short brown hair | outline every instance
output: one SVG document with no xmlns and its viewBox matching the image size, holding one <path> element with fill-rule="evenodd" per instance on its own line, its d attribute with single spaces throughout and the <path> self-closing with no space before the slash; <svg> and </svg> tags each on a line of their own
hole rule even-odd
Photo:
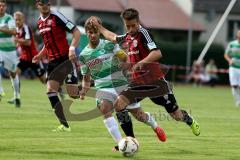
<svg viewBox="0 0 240 160">
<path fill-rule="evenodd" d="M 0 0 L 0 3 L 5 3 L 6 4 L 7 3 L 6 0 Z"/>
<path fill-rule="evenodd" d="M 139 20 L 139 13 L 136 9 L 132 8 L 127 8 L 129 9 L 124 10 L 121 15 L 121 17 L 125 20 L 131 20 L 135 19 Z"/>
<path fill-rule="evenodd" d="M 96 16 L 92 16 L 85 21 L 85 26 L 84 24 L 85 31 L 92 30 L 96 31 L 99 30 L 95 27 L 97 26 L 94 26 L 91 22 L 91 21 L 94 17 L 101 26 L 102 24 L 102 22 L 100 18 Z"/>
</svg>

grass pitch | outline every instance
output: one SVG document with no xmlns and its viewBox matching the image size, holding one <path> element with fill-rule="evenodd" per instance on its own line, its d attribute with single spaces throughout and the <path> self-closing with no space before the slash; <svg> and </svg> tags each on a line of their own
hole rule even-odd
<svg viewBox="0 0 240 160">
<path fill-rule="evenodd" d="M 113 160 L 128 159 L 123 157 L 118 153 L 111 152 L 111 149 L 114 145 L 112 139 L 104 126 L 101 118 L 83 122 L 70 122 L 72 133 L 57 133 L 50 131 L 59 125 L 52 111 L 45 92 L 45 87 L 37 81 L 22 80 L 21 85 L 22 108 L 18 109 L 6 103 L 12 96 L 12 88 L 9 80 L 4 80 L 3 85 L 7 94 L 0 103 L 0 160 L 14 160 L 18 159 L 35 160 L 43 160 L 47 159 L 56 160 Z M 183 108 L 189 111 L 198 121 L 201 127 L 201 134 L 198 138 L 192 134 L 190 128 L 182 123 L 176 122 L 170 118 L 164 109 L 153 104 L 147 98 L 142 104 L 144 110 L 155 114 L 157 120 L 165 130 L 168 137 L 167 142 L 163 143 L 159 142 L 150 128 L 133 119 L 135 133 L 137 138 L 140 143 L 140 150 L 135 156 L 129 159 L 140 160 L 217 160 L 240 160 L 240 108 L 236 108 L 231 95 L 230 88 L 225 87 L 215 88 L 202 87 L 198 88 L 187 86 L 176 85 L 174 91 L 179 104 Z M 84 101 L 80 101 L 76 100 L 72 108 L 74 112 L 81 112 L 86 111 L 95 106 L 95 99 L 88 98 Z"/>
</svg>

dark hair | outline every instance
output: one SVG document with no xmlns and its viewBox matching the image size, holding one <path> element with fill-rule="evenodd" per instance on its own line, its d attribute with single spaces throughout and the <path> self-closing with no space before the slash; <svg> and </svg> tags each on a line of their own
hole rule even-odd
<svg viewBox="0 0 240 160">
<path fill-rule="evenodd" d="M 136 9 L 132 8 L 127 8 L 129 9 L 124 10 L 121 15 L 121 17 L 125 20 L 130 20 L 137 19 L 139 22 L 139 13 Z"/>
<path fill-rule="evenodd" d="M 0 0 L 0 3 L 5 3 L 6 5 L 6 0 Z"/>
<path fill-rule="evenodd" d="M 97 31 L 98 30 L 96 26 L 93 25 L 91 21 L 93 18 L 96 19 L 99 24 L 102 25 L 102 22 L 100 18 L 96 16 L 92 16 L 86 20 L 84 25 L 85 31 L 91 30 L 94 29 L 92 30 Z"/>
<path fill-rule="evenodd" d="M 51 1 L 49 0 L 36 0 L 36 3 L 40 2 L 45 3 L 49 3 Z"/>
</svg>

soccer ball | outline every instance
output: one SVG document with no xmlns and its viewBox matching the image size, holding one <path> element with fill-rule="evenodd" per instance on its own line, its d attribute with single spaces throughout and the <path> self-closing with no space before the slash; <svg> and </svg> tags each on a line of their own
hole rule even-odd
<svg viewBox="0 0 240 160">
<path fill-rule="evenodd" d="M 123 155 L 123 156 L 128 157 L 132 156 L 138 151 L 139 147 L 139 143 L 136 138 L 130 137 L 126 137 L 122 139 L 121 139 L 119 143 L 118 144 L 120 153 L 124 154 Z"/>
</svg>

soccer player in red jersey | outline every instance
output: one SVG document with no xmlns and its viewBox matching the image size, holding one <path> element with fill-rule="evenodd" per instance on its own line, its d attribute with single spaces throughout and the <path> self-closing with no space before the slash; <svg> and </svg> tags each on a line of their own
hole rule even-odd
<svg viewBox="0 0 240 160">
<path fill-rule="evenodd" d="M 14 13 L 14 17 L 17 28 L 17 34 L 14 40 L 17 45 L 17 49 L 20 55 L 20 63 L 18 64 L 17 73 L 19 75 L 27 69 L 29 68 L 33 70 L 36 75 L 37 76 L 38 76 L 41 82 L 44 83 L 46 82 L 46 79 L 44 75 L 45 71 L 43 67 L 39 64 L 33 63 L 32 62 L 33 57 L 38 54 L 35 43 L 33 33 L 29 26 L 24 23 L 25 19 L 24 15 L 23 13 L 18 11 Z"/>
<path fill-rule="evenodd" d="M 45 71 L 43 67 L 39 64 L 32 63 L 32 59 L 38 52 L 35 45 L 34 38 L 33 34 L 29 26 L 28 26 L 24 23 L 25 19 L 23 13 L 18 11 L 14 13 L 14 18 L 16 25 L 17 29 L 17 33 L 14 39 L 15 42 L 17 46 L 17 50 L 20 56 L 20 61 L 17 66 L 16 74 L 21 76 L 21 72 L 23 72 L 29 68 L 33 70 L 34 72 L 39 78 L 42 83 L 46 83 L 46 79 L 44 75 Z M 14 97 L 13 99 L 8 101 L 8 103 L 12 104 L 16 103 L 16 99 Z M 19 98 L 19 105 L 21 105 L 21 102 Z"/>
<path fill-rule="evenodd" d="M 57 67 L 62 67 L 67 70 L 67 63 L 69 59 L 72 60 L 76 59 L 75 48 L 78 44 L 80 37 L 80 33 L 76 26 L 65 17 L 65 16 L 58 12 L 50 11 L 51 4 L 50 0 L 36 0 L 36 5 L 40 13 L 40 17 L 37 22 L 39 31 L 43 39 L 44 45 L 43 49 L 32 59 L 34 63 L 40 61 L 44 54 L 48 54 L 49 62 L 47 72 L 47 94 L 52 107 L 55 111 L 57 117 L 61 124 L 55 131 L 71 131 L 64 114 L 62 105 L 57 95 L 60 87 L 63 82 L 62 77 L 58 77 L 56 71 Z M 72 41 L 70 47 L 66 37 L 66 31 L 71 32 L 73 36 Z"/>
<path fill-rule="evenodd" d="M 105 37 L 113 42 L 123 44 L 126 46 L 126 51 L 128 55 L 128 61 L 132 64 L 128 67 L 132 70 L 132 76 L 131 82 L 128 89 L 122 92 L 115 103 L 115 109 L 120 121 L 124 115 L 124 111 L 127 105 L 136 102 L 138 102 L 147 97 L 149 97 L 153 103 L 159 105 L 164 106 L 167 111 L 175 120 L 184 122 L 191 127 L 193 133 L 197 136 L 200 134 L 200 128 L 197 122 L 184 110 L 180 110 L 173 93 L 168 82 L 164 78 L 164 73 L 159 62 L 162 56 L 161 52 L 154 41 L 152 35 L 145 28 L 140 25 L 139 14 L 137 10 L 132 8 L 127 9 L 121 14 L 127 33 L 123 35 L 118 35 L 105 29 L 102 25 L 98 24 L 96 20 L 93 17 L 92 23 L 98 27 L 100 31 Z"/>
</svg>

